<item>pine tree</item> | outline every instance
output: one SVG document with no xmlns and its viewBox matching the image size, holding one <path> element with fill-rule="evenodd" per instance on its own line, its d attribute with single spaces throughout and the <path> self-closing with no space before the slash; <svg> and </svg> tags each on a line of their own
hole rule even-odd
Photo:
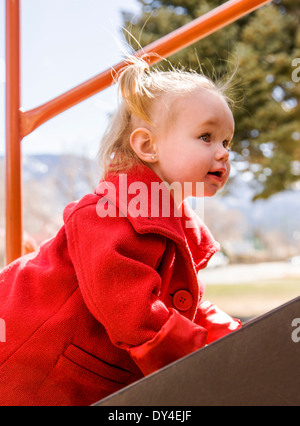
<svg viewBox="0 0 300 426">
<path fill-rule="evenodd" d="M 232 154 L 233 162 L 237 167 L 253 179 L 250 183 L 255 191 L 254 199 L 267 198 L 274 194 L 287 189 L 299 189 L 300 185 L 300 83 L 291 77 L 297 73 L 293 60 L 300 57 L 300 6 L 293 0 L 278 0 L 245 17 L 188 48 L 169 58 L 173 66 L 182 66 L 188 69 L 201 69 L 211 77 L 221 79 L 232 74 L 236 68 L 234 79 L 235 83 L 231 95 L 236 102 L 234 110 L 236 125 L 236 131 Z M 125 27 L 143 47 L 200 16 L 225 2 L 218 0 L 137 0 L 141 3 L 142 11 L 140 16 L 133 20 L 124 15 Z M 140 48 L 127 33 L 127 39 L 134 49 Z"/>
</svg>

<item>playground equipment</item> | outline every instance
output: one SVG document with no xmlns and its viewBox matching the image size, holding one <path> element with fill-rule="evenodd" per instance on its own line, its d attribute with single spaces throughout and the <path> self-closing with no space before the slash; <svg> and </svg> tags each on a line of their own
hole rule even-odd
<svg viewBox="0 0 300 426">
<path fill-rule="evenodd" d="M 300 311 L 300 297 L 248 323 L 240 330 L 182 359 L 97 403 L 96 406 L 178 406 L 300 406 L 300 381 L 299 368 L 300 346 L 300 327 L 296 328 L 292 325 L 300 325 L 299 315 Z"/>
<path fill-rule="evenodd" d="M 32 132 L 39 126 L 52 118 L 113 84 L 113 79 L 111 68 L 71 90 L 52 100 L 40 106 L 29 111 L 25 111 L 20 104 L 20 89 L 21 85 L 20 72 L 20 0 L 6 0 L 6 263 L 8 264 L 22 255 L 23 221 L 22 172 L 21 143 L 23 138 Z M 219 7 L 137 52 L 136 56 L 148 55 L 149 64 L 154 64 L 209 35 L 257 9 L 272 0 L 231 0 Z M 124 67 L 126 63 L 122 62 L 113 67 L 117 72 Z"/>
</svg>

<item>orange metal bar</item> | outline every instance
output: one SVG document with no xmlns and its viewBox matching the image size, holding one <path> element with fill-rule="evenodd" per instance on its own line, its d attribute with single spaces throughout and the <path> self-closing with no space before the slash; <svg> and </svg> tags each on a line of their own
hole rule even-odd
<svg viewBox="0 0 300 426">
<path fill-rule="evenodd" d="M 21 255 L 23 227 L 22 220 L 22 191 L 21 142 L 20 130 L 19 126 L 20 90 L 20 25 L 19 21 L 20 11 L 20 7 L 19 0 L 6 0 L 6 262 L 9 263 Z"/>
<path fill-rule="evenodd" d="M 60 96 L 36 108 L 26 112 L 20 109 L 20 44 L 19 40 L 20 30 L 20 0 L 6 0 L 6 73 L 7 79 L 6 88 L 6 145 L 7 149 L 6 156 L 6 236 L 7 264 L 22 255 L 22 237 L 23 233 L 22 216 L 22 177 L 20 141 L 42 124 L 59 114 L 77 104 L 112 85 L 114 81 L 111 68 Z M 136 53 L 136 56 L 149 55 L 149 64 L 154 64 L 213 33 L 271 1 L 272 0 L 231 0 L 192 22 L 144 48 Z M 127 65 L 124 61 L 112 67 L 117 72 Z"/>
<path fill-rule="evenodd" d="M 152 65 L 194 43 L 241 18 L 272 0 L 231 0 L 226 3 L 177 30 L 148 46 L 136 53 L 138 57 L 149 53 L 149 63 Z M 69 108 L 88 98 L 112 85 L 113 81 L 114 83 L 111 68 L 60 96 L 36 108 L 26 112 L 21 112 L 21 133 L 22 137 L 26 136 L 39 126 L 45 122 Z M 113 67 L 117 72 L 126 65 L 123 61 Z"/>
</svg>

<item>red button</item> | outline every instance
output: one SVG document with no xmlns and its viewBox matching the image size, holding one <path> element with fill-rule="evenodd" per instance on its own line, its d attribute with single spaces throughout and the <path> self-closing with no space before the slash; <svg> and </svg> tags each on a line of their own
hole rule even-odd
<svg viewBox="0 0 300 426">
<path fill-rule="evenodd" d="M 183 311 L 185 311 L 191 308 L 193 304 L 193 298 L 189 291 L 183 290 L 179 290 L 181 291 L 176 292 L 173 297 L 173 304 L 176 309 Z"/>
</svg>

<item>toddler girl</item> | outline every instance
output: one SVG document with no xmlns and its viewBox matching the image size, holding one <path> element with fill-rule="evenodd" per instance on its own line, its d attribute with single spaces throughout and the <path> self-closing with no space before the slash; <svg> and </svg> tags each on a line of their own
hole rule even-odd
<svg viewBox="0 0 300 426">
<path fill-rule="evenodd" d="M 225 185 L 230 173 L 229 148 L 234 132 L 234 119 L 223 90 L 202 75 L 173 70 L 168 72 L 151 71 L 145 60 L 132 58 L 130 64 L 118 75 L 122 102 L 103 139 L 100 152 L 105 175 L 95 192 L 68 206 L 64 212 L 64 225 L 55 238 L 44 243 L 37 252 L 22 257 L 11 264 L 0 275 L 0 317 L 6 324 L 6 343 L 0 343 L 0 405 L 58 405 L 65 406 L 90 405 L 133 382 L 240 328 L 240 321 L 231 318 L 203 298 L 204 286 L 198 278 L 198 272 L 206 266 L 211 257 L 219 248 L 208 229 L 189 207 L 186 197 L 199 195 L 200 182 L 204 196 L 213 196 Z"/>
</svg>

